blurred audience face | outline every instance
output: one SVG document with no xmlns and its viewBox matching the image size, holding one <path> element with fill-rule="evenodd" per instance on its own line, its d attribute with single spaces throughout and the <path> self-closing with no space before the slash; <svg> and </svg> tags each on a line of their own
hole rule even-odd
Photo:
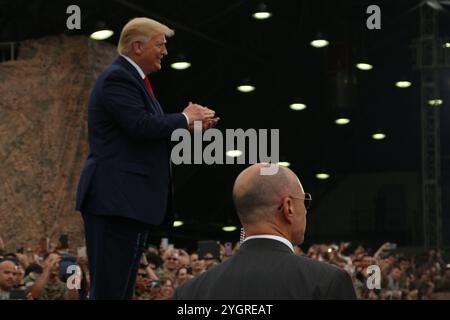
<svg viewBox="0 0 450 320">
<path fill-rule="evenodd" d="M 50 269 L 50 274 L 55 277 L 59 277 L 59 271 L 61 258 L 59 254 L 55 253 L 50 253 L 45 261 L 45 264 L 49 265 Z"/>
<path fill-rule="evenodd" d="M 161 294 L 166 298 L 171 298 L 173 295 L 175 290 L 172 281 L 168 279 L 165 279 L 161 285 Z"/>
<path fill-rule="evenodd" d="M 370 256 L 366 255 L 362 258 L 361 263 L 365 266 L 369 266 L 375 264 L 375 262 L 373 258 Z"/>
<path fill-rule="evenodd" d="M 416 289 L 409 291 L 406 297 L 406 300 L 417 300 L 418 298 L 418 290 Z"/>
<path fill-rule="evenodd" d="M 438 272 L 436 267 L 435 266 L 431 266 L 429 269 L 430 276 L 433 276 L 437 274 Z"/>
<path fill-rule="evenodd" d="M 42 238 L 39 242 L 39 244 L 37 249 L 37 253 L 39 256 L 43 256 L 46 252 L 47 253 L 48 246 L 48 242 L 46 238 Z"/>
<path fill-rule="evenodd" d="M 190 263 L 190 258 L 186 251 L 183 250 L 179 250 L 179 256 L 178 254 L 179 263 L 179 267 L 188 267 Z"/>
<path fill-rule="evenodd" d="M 189 275 L 188 272 L 186 268 L 183 267 L 178 270 L 177 281 L 178 279 L 178 284 L 181 284 L 185 282 L 189 279 Z"/>
<path fill-rule="evenodd" d="M 420 280 L 423 282 L 428 282 L 429 280 L 429 275 L 427 270 L 425 270 L 420 276 Z"/>
<path fill-rule="evenodd" d="M 167 250 L 166 253 L 165 258 L 164 265 L 167 270 L 174 271 L 178 269 L 179 267 L 179 258 L 178 253 L 174 250 Z"/>
<path fill-rule="evenodd" d="M 205 261 L 202 259 L 200 259 L 198 254 L 195 253 L 191 255 L 191 258 L 190 263 L 193 271 L 194 270 L 196 272 L 201 271 L 205 269 Z"/>
<path fill-rule="evenodd" d="M 23 283 L 24 279 L 25 272 L 22 266 L 19 265 L 17 268 L 16 277 L 16 284 L 19 285 Z"/>
<path fill-rule="evenodd" d="M 391 255 L 389 256 L 385 259 L 385 263 L 389 265 L 390 266 L 392 266 L 395 262 L 395 260 L 393 256 Z"/>
<path fill-rule="evenodd" d="M 410 264 L 409 260 L 405 260 L 407 259 L 400 261 L 400 266 L 403 271 L 407 270 L 410 266 Z"/>
<path fill-rule="evenodd" d="M 4 291 L 10 291 L 13 286 L 16 285 L 17 277 L 17 273 L 18 269 L 17 265 L 10 261 L 4 261 L 0 263 L 0 289 Z"/>
<path fill-rule="evenodd" d="M 148 278 L 146 270 L 143 268 L 139 268 L 138 271 L 136 281 L 136 292 L 140 294 L 141 294 L 147 290 L 148 280 Z"/>
<path fill-rule="evenodd" d="M 137 277 L 137 281 L 140 280 L 138 281 L 143 281 L 147 279 L 148 277 L 147 273 L 145 269 L 146 268 L 139 268 L 138 270 Z"/>
<path fill-rule="evenodd" d="M 358 246 L 355 250 L 354 254 L 356 255 L 360 254 L 364 254 L 365 250 L 363 246 L 359 245 L 361 246 Z M 361 259 L 361 257 L 358 258 Z"/>
<path fill-rule="evenodd" d="M 398 279 L 399 281 L 402 275 L 402 271 L 397 267 L 394 267 L 391 272 L 391 274 L 392 278 L 393 278 L 398 281 Z"/>
<path fill-rule="evenodd" d="M 370 290 L 368 294 L 368 299 L 371 300 L 379 300 L 379 298 L 375 291 L 374 290 Z"/>
<path fill-rule="evenodd" d="M 431 298 L 434 292 L 434 285 L 430 282 L 428 283 L 427 283 L 424 295 L 427 298 Z"/>
<path fill-rule="evenodd" d="M 211 268 L 214 264 L 214 260 L 215 260 L 212 254 L 208 252 L 208 253 L 205 254 L 204 259 L 205 263 L 203 264 L 205 264 L 205 268 L 207 269 Z"/>
</svg>

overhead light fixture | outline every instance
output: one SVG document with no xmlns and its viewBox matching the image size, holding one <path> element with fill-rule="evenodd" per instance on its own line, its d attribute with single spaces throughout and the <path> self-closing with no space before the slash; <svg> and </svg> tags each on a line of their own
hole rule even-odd
<svg viewBox="0 0 450 320">
<path fill-rule="evenodd" d="M 255 87 L 251 85 L 241 85 L 237 87 L 238 91 L 245 93 L 247 93 L 251 92 L 255 90 Z"/>
<path fill-rule="evenodd" d="M 372 138 L 375 140 L 382 140 L 386 138 L 386 134 L 385 134 L 381 132 L 377 132 L 373 134 L 372 133 Z"/>
<path fill-rule="evenodd" d="M 400 80 L 402 81 L 398 81 L 394 84 L 399 88 L 407 88 L 411 86 L 413 84 L 409 81 L 405 80 Z"/>
<path fill-rule="evenodd" d="M 298 111 L 303 110 L 307 108 L 306 104 L 304 102 L 301 97 L 294 97 L 291 104 L 289 106 L 290 109 L 296 111 Z"/>
<path fill-rule="evenodd" d="M 428 101 L 428 104 L 431 106 L 437 106 L 442 105 L 443 101 L 442 99 L 432 99 Z"/>
<path fill-rule="evenodd" d="M 244 93 L 248 93 L 253 91 L 256 89 L 254 85 L 252 84 L 248 78 L 245 78 L 237 88 L 237 90 Z"/>
<path fill-rule="evenodd" d="M 325 180 L 330 178 L 330 175 L 328 173 L 322 172 L 320 172 L 315 175 L 317 179 L 321 180 Z"/>
<path fill-rule="evenodd" d="M 315 47 L 316 48 L 321 48 L 325 47 L 330 43 L 327 40 L 323 39 L 316 39 L 318 40 L 314 40 L 310 42 L 311 46 Z"/>
<path fill-rule="evenodd" d="M 90 36 L 90 38 L 96 40 L 104 40 L 112 36 L 115 33 L 111 30 L 107 29 L 102 29 L 104 30 L 100 30 L 93 32 Z"/>
<path fill-rule="evenodd" d="M 443 44 L 443 48 L 450 48 L 450 42 L 447 42 Z"/>
<path fill-rule="evenodd" d="M 282 161 L 278 162 L 278 165 L 285 167 L 289 167 L 291 165 L 290 162 L 285 161 Z"/>
<path fill-rule="evenodd" d="M 366 71 L 373 69 L 373 65 L 365 62 L 359 62 L 361 63 L 357 63 L 356 66 L 359 70 Z"/>
<path fill-rule="evenodd" d="M 341 118 L 337 118 L 335 121 L 336 124 L 339 125 L 348 125 L 346 124 L 350 123 L 350 119 L 345 117 L 339 117 Z"/>
<path fill-rule="evenodd" d="M 329 41 L 325 39 L 325 37 L 321 34 L 319 33 L 316 37 L 315 39 L 310 42 L 310 45 L 316 48 L 321 48 L 325 47 L 329 45 Z"/>
<path fill-rule="evenodd" d="M 185 223 L 181 220 L 175 220 L 173 224 L 173 227 L 179 227 L 183 225 Z"/>
<path fill-rule="evenodd" d="M 175 62 L 171 64 L 171 67 L 176 70 L 184 70 L 190 67 L 191 65 L 192 64 L 186 61 L 181 61 L 179 62 Z"/>
<path fill-rule="evenodd" d="M 227 156 L 230 157 L 238 157 L 242 155 L 242 151 L 238 150 L 228 150 L 226 153 Z"/>
<path fill-rule="evenodd" d="M 190 67 L 191 65 L 192 64 L 188 61 L 187 60 L 184 55 L 180 54 L 177 54 L 170 66 L 174 69 L 177 70 L 184 70 Z"/>
<path fill-rule="evenodd" d="M 99 21 L 95 26 L 94 33 L 93 31 L 90 35 L 90 38 L 96 40 L 104 40 L 110 37 L 114 34 L 113 30 L 108 27 L 104 21 Z"/>
<path fill-rule="evenodd" d="M 270 18 L 272 15 L 272 13 L 267 9 L 267 5 L 263 3 L 259 4 L 257 9 L 252 15 L 255 19 L 262 20 Z"/>
<path fill-rule="evenodd" d="M 232 232 L 236 230 L 237 228 L 238 227 L 231 225 L 226 226 L 222 227 L 222 230 L 226 232 Z"/>
<path fill-rule="evenodd" d="M 293 103 L 289 105 L 290 109 L 295 110 L 293 111 L 298 111 L 306 109 L 306 105 L 302 103 L 294 102 L 296 103 Z"/>
</svg>

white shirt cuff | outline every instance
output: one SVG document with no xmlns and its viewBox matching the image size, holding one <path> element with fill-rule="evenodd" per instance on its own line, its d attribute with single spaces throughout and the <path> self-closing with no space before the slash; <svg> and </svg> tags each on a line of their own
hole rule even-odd
<svg viewBox="0 0 450 320">
<path fill-rule="evenodd" d="M 187 121 L 187 126 L 189 126 L 189 119 L 187 115 L 183 112 L 182 114 L 184 115 Z"/>
</svg>

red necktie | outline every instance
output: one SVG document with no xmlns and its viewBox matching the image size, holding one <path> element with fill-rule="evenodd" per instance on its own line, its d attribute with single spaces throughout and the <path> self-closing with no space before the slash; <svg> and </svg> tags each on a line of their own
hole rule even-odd
<svg viewBox="0 0 450 320">
<path fill-rule="evenodd" d="M 153 97 L 155 97 L 152 87 L 149 80 L 147 76 L 144 78 L 144 80 Z"/>
</svg>

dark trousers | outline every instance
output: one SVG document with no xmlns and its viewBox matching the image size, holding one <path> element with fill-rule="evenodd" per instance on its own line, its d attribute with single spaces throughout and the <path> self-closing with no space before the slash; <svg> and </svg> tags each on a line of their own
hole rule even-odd
<svg viewBox="0 0 450 320">
<path fill-rule="evenodd" d="M 90 288 L 89 299 L 96 300 L 124 300 L 133 298 L 134 289 L 141 256 L 147 244 L 149 230 L 149 226 L 134 220 L 122 217 L 108 216 L 83 213 L 86 243 L 90 276 Z"/>
</svg>

